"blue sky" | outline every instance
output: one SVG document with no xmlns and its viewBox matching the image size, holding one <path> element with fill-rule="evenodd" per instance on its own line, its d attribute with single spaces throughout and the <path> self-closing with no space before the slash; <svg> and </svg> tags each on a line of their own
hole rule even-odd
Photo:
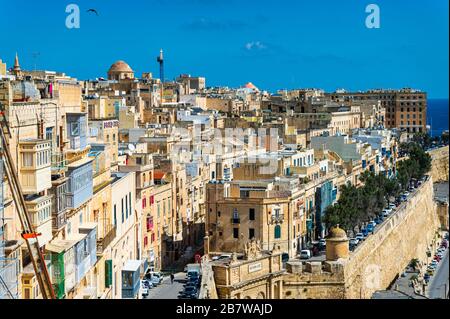
<svg viewBox="0 0 450 319">
<path fill-rule="evenodd" d="M 389 88 L 413 87 L 426 90 L 431 98 L 448 97 L 448 75 L 448 0 L 333 0 L 312 1 L 288 0 L 269 1 L 265 0 L 169 0 L 126 1 L 112 0 L 76 0 L 14 1 L 0 0 L 0 27 L 3 32 L 0 47 L 0 58 L 11 66 L 17 50 L 23 67 L 61 71 L 80 79 L 106 76 L 106 71 L 115 60 L 124 59 L 139 75 L 149 71 L 158 77 L 158 66 L 155 59 L 162 47 L 165 52 L 166 78 L 171 79 L 182 73 L 205 76 L 209 86 L 216 85 L 240 86 L 249 81 L 262 89 L 273 91 L 283 88 L 317 87 L 329 90 L 340 88 L 359 90 L 382 87 Z M 365 6 L 371 3 L 379 4 L 381 14 L 381 29 L 369 29 L 365 27 Z M 65 28 L 66 6 L 71 3 L 79 4 L 81 12 L 81 29 L 69 29 Z M 86 12 L 90 7 L 98 10 L 99 16 Z"/>
</svg>

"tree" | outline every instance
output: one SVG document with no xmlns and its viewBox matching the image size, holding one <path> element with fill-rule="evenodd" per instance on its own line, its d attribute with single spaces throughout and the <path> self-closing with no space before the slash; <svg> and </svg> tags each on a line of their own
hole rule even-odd
<svg viewBox="0 0 450 319">
<path fill-rule="evenodd" d="M 443 144 L 448 145 L 449 141 L 449 133 L 450 132 L 447 131 L 443 132 L 440 139 Z"/>
<path fill-rule="evenodd" d="M 389 198 L 398 196 L 401 191 L 408 189 L 410 183 L 413 178 L 420 179 L 431 167 L 431 157 L 415 142 L 401 143 L 402 150 L 410 157 L 397 163 L 397 175 L 395 179 L 390 179 L 383 175 L 368 171 L 363 172 L 360 176 L 360 180 L 364 186 L 357 188 L 351 184 L 343 185 L 340 189 L 340 196 L 336 204 L 330 207 L 325 211 L 324 222 L 328 228 L 338 224 L 346 230 L 352 229 L 354 233 L 361 224 L 375 218 L 383 209 L 386 205 Z"/>
<path fill-rule="evenodd" d="M 421 147 L 425 149 L 428 149 L 432 144 L 432 139 L 428 133 L 423 132 L 419 132 L 414 134 L 411 140 L 413 143 L 417 144 Z"/>
</svg>

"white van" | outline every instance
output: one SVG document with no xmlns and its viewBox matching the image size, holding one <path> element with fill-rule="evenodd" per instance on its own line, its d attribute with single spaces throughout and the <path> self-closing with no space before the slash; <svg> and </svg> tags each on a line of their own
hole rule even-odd
<svg viewBox="0 0 450 319">
<path fill-rule="evenodd" d="M 300 259 L 309 259 L 311 258 L 311 254 L 310 250 L 301 250 L 300 255 Z"/>
</svg>

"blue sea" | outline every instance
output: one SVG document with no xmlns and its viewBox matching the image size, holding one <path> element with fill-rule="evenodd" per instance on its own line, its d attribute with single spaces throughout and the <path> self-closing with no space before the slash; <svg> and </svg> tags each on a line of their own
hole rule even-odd
<svg viewBox="0 0 450 319">
<path fill-rule="evenodd" d="M 428 99 L 427 104 L 427 124 L 431 126 L 431 132 L 432 136 L 441 135 L 444 130 L 449 130 L 449 99 Z"/>
</svg>

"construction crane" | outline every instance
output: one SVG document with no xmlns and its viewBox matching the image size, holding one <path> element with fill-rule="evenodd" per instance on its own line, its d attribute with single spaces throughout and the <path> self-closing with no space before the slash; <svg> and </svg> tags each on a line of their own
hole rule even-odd
<svg viewBox="0 0 450 319">
<path fill-rule="evenodd" d="M 55 299 L 55 295 L 44 257 L 38 243 L 38 237 L 40 234 L 35 232 L 34 228 L 30 220 L 22 189 L 18 179 L 17 171 L 9 149 L 9 139 L 11 138 L 11 134 L 10 130 L 3 106 L 0 103 L 0 122 L 1 126 L 0 133 L 1 137 L 0 142 L 0 155 L 3 157 L 5 165 L 5 169 L 7 177 L 22 227 L 22 237 L 25 241 L 28 249 L 40 290 L 44 299 Z"/>
</svg>

